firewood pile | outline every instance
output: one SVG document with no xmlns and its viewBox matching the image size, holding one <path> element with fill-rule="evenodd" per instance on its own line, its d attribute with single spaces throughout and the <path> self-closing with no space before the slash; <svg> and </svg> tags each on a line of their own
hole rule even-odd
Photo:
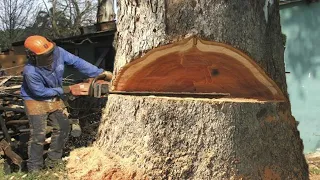
<svg viewBox="0 0 320 180">
<path fill-rule="evenodd" d="M 1 139 L 5 137 L 7 141 L 10 141 L 9 137 L 6 137 L 9 133 L 12 137 L 13 136 L 19 133 L 28 132 L 29 130 L 27 129 L 28 121 L 25 113 L 22 99 L 20 96 L 20 89 L 22 82 L 22 76 L 4 76 L 0 78 L 0 104 L 1 122 L 1 126 L 0 137 Z M 5 122 L 6 127 L 7 128 L 3 127 Z"/>
<path fill-rule="evenodd" d="M 18 166 L 20 171 L 22 165 L 23 159 L 25 159 L 27 155 L 27 144 L 29 136 L 29 132 L 28 121 L 26 115 L 24 111 L 23 102 L 22 98 L 20 96 L 20 89 L 22 82 L 22 76 L 2 76 L 0 79 L 0 123 L 1 127 L 0 132 L 0 151 L 2 155 L 6 155 L 10 160 L 10 162 Z"/>
</svg>

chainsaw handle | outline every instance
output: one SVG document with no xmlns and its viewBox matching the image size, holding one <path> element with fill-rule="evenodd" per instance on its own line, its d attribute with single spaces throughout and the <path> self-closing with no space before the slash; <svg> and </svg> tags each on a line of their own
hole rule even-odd
<svg viewBox="0 0 320 180">
<path fill-rule="evenodd" d="M 92 97 L 94 97 L 94 85 L 97 80 L 103 80 L 107 77 L 106 76 L 105 74 L 101 74 L 99 75 L 92 80 L 89 87 L 89 91 L 88 95 Z"/>
</svg>

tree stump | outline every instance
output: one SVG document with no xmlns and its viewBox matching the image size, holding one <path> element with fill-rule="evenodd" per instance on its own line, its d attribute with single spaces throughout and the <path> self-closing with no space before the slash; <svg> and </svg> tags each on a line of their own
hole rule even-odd
<svg viewBox="0 0 320 180">
<path fill-rule="evenodd" d="M 149 92 L 149 96 L 110 94 L 104 113 L 95 145 L 105 152 L 112 152 L 122 158 L 121 162 L 139 168 L 152 179 L 308 179 L 308 167 L 302 152 L 303 148 L 295 120 L 291 114 L 286 87 L 283 53 L 284 49 L 282 44 L 278 2 L 265 0 L 249 1 L 236 0 L 230 1 L 222 0 L 182 1 L 176 0 L 140 1 L 118 0 L 117 50 L 115 66 L 115 78 L 113 82 L 113 90 L 128 93 Z M 198 61 L 194 57 L 188 59 L 196 61 L 189 68 L 199 68 L 194 74 L 189 76 L 184 67 L 170 71 L 171 66 L 166 66 L 176 60 L 174 56 L 182 53 L 162 53 L 171 57 L 154 58 L 153 65 L 142 67 L 141 63 L 148 63 L 147 56 L 157 49 L 172 46 L 165 51 L 169 52 L 175 47 L 173 44 L 186 41 L 194 36 L 209 42 L 226 44 L 250 57 L 248 62 L 255 64 L 250 68 L 241 68 L 237 57 L 229 63 L 217 63 L 219 58 L 214 58 L 215 54 L 208 54 L 205 59 Z M 209 70 L 217 69 L 221 72 L 239 72 L 231 76 L 217 73 L 223 78 L 217 83 L 200 83 L 204 79 L 202 71 L 206 71 L 212 64 L 216 65 Z M 198 98 L 192 96 L 200 93 L 227 93 L 231 95 L 217 98 Z M 156 92 L 165 94 L 172 92 L 188 92 L 190 96 L 180 97 L 152 96 Z M 209 57 L 211 65 L 201 66 L 196 62 L 205 62 Z M 211 79 L 218 74 L 212 71 L 206 78 Z M 224 77 L 229 79 L 232 85 L 224 84 Z M 249 77 L 242 85 L 240 76 Z M 135 64 L 140 64 L 141 70 L 134 70 Z M 221 62 L 229 57 L 220 56 Z M 164 83 L 176 79 L 168 86 Z M 196 57 L 202 57 L 203 53 L 198 53 Z M 196 49 L 190 49 L 191 54 Z M 181 82 L 179 77 L 185 77 Z M 252 72 L 253 68 L 259 71 Z M 267 82 L 270 86 L 261 82 Z"/>
</svg>

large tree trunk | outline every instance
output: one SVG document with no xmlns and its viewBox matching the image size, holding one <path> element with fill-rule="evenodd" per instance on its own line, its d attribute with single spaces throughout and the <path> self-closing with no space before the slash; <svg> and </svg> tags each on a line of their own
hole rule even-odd
<svg viewBox="0 0 320 180">
<path fill-rule="evenodd" d="M 223 98 L 219 99 L 118 95 L 114 94 L 109 96 L 108 101 L 99 130 L 99 136 L 95 145 L 107 152 L 112 152 L 120 156 L 125 163 L 141 169 L 152 179 L 232 179 L 308 179 L 308 168 L 302 152 L 303 146 L 297 130 L 297 123 L 291 114 L 289 102 L 261 102 L 250 99 Z M 115 67 L 115 73 L 119 72 L 123 66 L 135 59 L 142 57 L 150 50 L 194 35 L 208 41 L 214 41 L 228 44 L 242 51 L 252 58 L 279 87 L 287 98 L 283 53 L 283 48 L 279 16 L 279 6 L 268 0 L 245 1 L 239 0 L 191 0 L 187 1 L 173 0 L 158 0 L 144 1 L 118 0 L 118 26 L 117 51 Z"/>
</svg>

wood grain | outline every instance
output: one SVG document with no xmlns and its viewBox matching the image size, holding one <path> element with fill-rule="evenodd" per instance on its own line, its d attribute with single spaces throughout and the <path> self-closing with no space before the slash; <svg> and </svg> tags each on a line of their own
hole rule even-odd
<svg viewBox="0 0 320 180">
<path fill-rule="evenodd" d="M 240 51 L 230 46 L 225 44 L 200 40 L 196 36 L 188 39 L 180 41 L 176 43 L 156 48 L 150 51 L 141 58 L 137 59 L 123 67 L 113 82 L 112 91 L 135 92 L 178 92 L 201 93 L 229 93 L 232 98 L 244 98 L 275 101 L 285 101 L 286 99 L 278 87 L 252 59 Z"/>
</svg>

